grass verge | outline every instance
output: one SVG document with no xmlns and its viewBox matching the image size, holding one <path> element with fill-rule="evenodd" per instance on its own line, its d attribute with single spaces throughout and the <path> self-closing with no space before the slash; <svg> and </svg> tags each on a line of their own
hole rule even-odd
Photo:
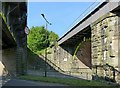
<svg viewBox="0 0 120 88">
<path fill-rule="evenodd" d="M 20 79 L 28 80 L 37 81 L 43 82 L 56 83 L 63 84 L 71 86 L 99 86 L 99 88 L 103 88 L 103 86 L 106 86 L 108 88 L 108 87 L 115 88 L 120 88 L 118 86 L 114 86 L 103 81 L 96 81 L 90 80 L 92 81 L 88 80 L 77 79 L 71 78 L 64 78 L 50 77 L 45 77 L 37 76 L 29 75 L 25 75 L 23 76 L 19 76 Z"/>
</svg>

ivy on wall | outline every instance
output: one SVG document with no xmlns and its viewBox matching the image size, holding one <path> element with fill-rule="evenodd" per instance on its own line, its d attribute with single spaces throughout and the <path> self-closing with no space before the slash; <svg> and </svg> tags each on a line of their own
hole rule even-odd
<svg viewBox="0 0 120 88">
<path fill-rule="evenodd" d="M 80 47 L 82 47 L 85 42 L 90 42 L 91 39 L 90 38 L 86 39 L 86 40 L 81 42 L 77 45 L 73 55 L 72 58 L 72 60 L 74 60 L 78 51 Z"/>
<path fill-rule="evenodd" d="M 1 11 L 0 10 L 0 15 L 3 19 L 5 22 L 6 23 L 7 23 L 6 18 L 3 12 Z"/>
<path fill-rule="evenodd" d="M 0 10 L 0 15 L 4 21 L 10 31 L 10 27 L 7 25 L 7 21 L 5 16 L 3 12 L 1 11 Z"/>
</svg>

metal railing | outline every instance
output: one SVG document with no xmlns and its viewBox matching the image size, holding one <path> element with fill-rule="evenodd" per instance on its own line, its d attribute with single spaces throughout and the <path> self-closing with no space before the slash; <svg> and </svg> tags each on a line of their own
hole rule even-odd
<svg viewBox="0 0 120 88">
<path fill-rule="evenodd" d="M 119 71 L 112 66 L 108 64 L 104 64 L 106 65 L 94 65 L 93 68 L 95 68 L 96 72 L 95 70 L 95 75 L 98 76 L 99 76 L 98 72 L 98 68 L 102 68 L 102 70 L 106 72 L 107 71 L 111 71 L 108 73 L 108 77 L 106 73 L 105 72 L 104 78 L 105 80 L 115 82 L 116 80 L 116 74 L 120 74 L 120 71 Z M 111 76 L 111 74 L 112 74 L 112 75 Z"/>
</svg>

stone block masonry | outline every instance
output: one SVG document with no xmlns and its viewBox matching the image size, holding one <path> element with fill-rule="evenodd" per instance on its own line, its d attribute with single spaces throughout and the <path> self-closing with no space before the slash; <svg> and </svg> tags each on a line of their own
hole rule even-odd
<svg viewBox="0 0 120 88">
<path fill-rule="evenodd" d="M 91 30 L 92 31 L 87 34 L 91 33 L 91 36 L 88 37 L 91 39 L 88 43 L 87 41 L 81 41 L 81 42 L 82 46 L 80 47 L 79 48 L 75 54 L 75 57 L 74 54 L 77 44 L 76 46 L 77 43 L 76 43 L 72 46 L 68 44 L 64 44 L 56 47 L 53 47 L 51 50 L 52 53 L 48 55 L 48 59 L 50 60 L 67 74 L 81 78 L 87 79 L 91 80 L 90 79 L 98 80 L 96 79 L 103 79 L 120 83 L 120 14 L 119 16 L 120 12 L 118 11 L 113 11 L 115 12 L 110 12 L 101 17 L 91 24 L 89 29 L 85 29 L 87 30 Z M 80 37 L 78 41 L 80 42 L 81 38 Z M 86 37 L 85 34 L 84 37 Z M 87 33 L 86 31 L 85 33 Z M 74 60 L 73 58 L 74 56 Z M 83 42 L 83 45 L 82 43 Z"/>
<path fill-rule="evenodd" d="M 10 48 L 2 50 L 0 54 L 2 57 L 2 59 L 0 65 L 0 72 L 1 70 L 0 74 L 2 77 L 2 84 L 3 84 L 9 79 L 12 77 L 15 77 L 16 75 L 16 47 L 12 48 Z"/>
<path fill-rule="evenodd" d="M 91 43 L 92 47 L 91 45 L 92 57 L 92 64 L 93 66 L 97 66 L 97 69 L 97 73 L 98 71 L 97 75 L 101 77 L 107 77 L 113 79 L 114 79 L 113 75 L 114 75 L 116 80 L 120 79 L 119 78 L 120 65 L 119 60 L 120 62 L 120 53 L 119 55 L 120 49 L 120 29 L 119 25 L 120 25 L 119 23 L 120 19 L 119 12 L 115 12 L 113 13 L 111 12 L 101 17 L 94 22 L 91 26 L 91 32 L 92 30 L 91 39 Z M 116 68 L 115 75 L 113 70 L 110 71 L 109 66 L 105 67 L 106 64 L 112 66 L 115 70 Z M 94 69 L 96 69 L 96 68 L 94 68 L 93 69 L 93 75 L 94 74 L 96 74 L 96 70 L 95 71 Z M 103 65 L 104 67 L 102 67 Z"/>
</svg>

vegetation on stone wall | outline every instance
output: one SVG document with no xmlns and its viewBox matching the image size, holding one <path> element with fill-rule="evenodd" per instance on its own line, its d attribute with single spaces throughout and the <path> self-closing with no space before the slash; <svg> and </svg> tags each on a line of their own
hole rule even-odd
<svg viewBox="0 0 120 88">
<path fill-rule="evenodd" d="M 10 27 L 7 25 L 7 21 L 5 16 L 3 12 L 1 11 L 0 10 L 0 15 L 4 21 L 10 31 Z"/>
<path fill-rule="evenodd" d="M 3 19 L 6 23 L 7 22 L 6 19 L 6 18 L 3 12 L 0 11 L 0 15 Z"/>
<path fill-rule="evenodd" d="M 79 49 L 79 48 L 83 46 L 84 42 L 86 42 L 90 41 L 90 39 L 86 39 L 86 40 L 81 42 L 80 40 L 80 43 L 76 46 L 72 59 L 74 60 Z"/>
</svg>

